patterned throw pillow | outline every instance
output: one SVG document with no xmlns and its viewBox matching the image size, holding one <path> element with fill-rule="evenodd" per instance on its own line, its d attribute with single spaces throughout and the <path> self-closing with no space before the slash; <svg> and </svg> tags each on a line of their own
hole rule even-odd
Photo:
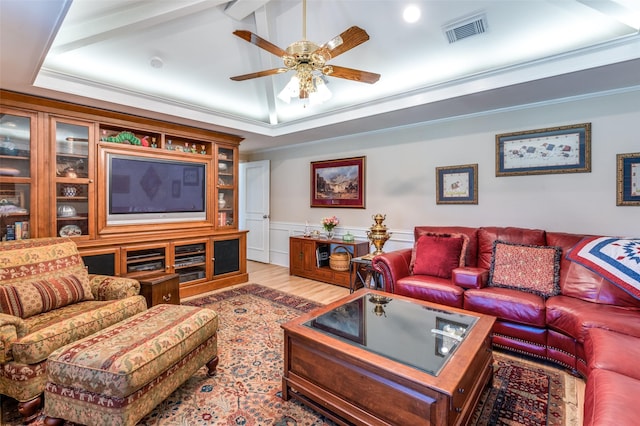
<svg viewBox="0 0 640 426">
<path fill-rule="evenodd" d="M 497 240 L 494 244 L 489 279 L 489 286 L 507 288 L 529 292 L 547 298 L 560 293 L 559 280 L 559 272 L 561 251 L 560 247 L 515 244 Z"/>
<path fill-rule="evenodd" d="M 424 234 L 417 239 L 415 250 L 416 254 L 413 269 L 413 273 L 417 275 L 425 275 L 434 276 L 447 279 L 451 277 L 451 271 L 460 266 L 461 256 L 464 260 L 463 239 L 450 237 L 429 235 Z"/>
<path fill-rule="evenodd" d="M 89 285 L 87 276 L 81 277 L 74 275 L 53 278 L 14 285 L 8 285 L 0 286 L 0 312 L 18 317 L 25 318 L 75 303 L 87 300 L 93 300 L 94 298 Z"/>
<path fill-rule="evenodd" d="M 445 233 L 423 232 L 418 238 L 414 244 L 411 257 L 409 269 L 411 273 L 415 273 L 414 268 L 416 260 L 417 252 L 417 247 L 418 241 L 420 237 L 425 235 L 434 237 L 449 238 L 454 238 L 462 240 L 462 247 L 457 267 L 465 267 L 465 262 L 468 244 L 469 244 L 469 238 L 466 234 L 460 233 Z"/>
</svg>

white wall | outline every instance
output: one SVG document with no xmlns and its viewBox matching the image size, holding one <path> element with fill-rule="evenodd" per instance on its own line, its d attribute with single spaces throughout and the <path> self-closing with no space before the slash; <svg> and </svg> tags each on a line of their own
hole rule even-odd
<svg viewBox="0 0 640 426">
<path fill-rule="evenodd" d="M 306 220 L 319 229 L 321 217 L 336 214 L 342 222 L 337 232 L 349 230 L 357 237 L 364 238 L 366 229 L 373 224 L 371 216 L 379 212 L 387 215 L 385 224 L 395 234 L 384 250 L 410 245 L 414 225 L 517 226 L 575 233 L 630 236 L 640 236 L 640 206 L 616 207 L 616 153 L 640 152 L 640 88 L 638 90 L 496 112 L 434 123 L 421 124 L 335 140 L 320 141 L 287 149 L 280 149 L 252 155 L 250 161 L 266 159 L 271 160 L 271 233 L 272 263 L 288 265 L 288 232 L 302 230 Z M 592 122 L 592 172 L 500 177 L 495 177 L 495 134 L 574 124 Z M 325 208 L 310 208 L 310 162 L 348 157 L 366 156 L 365 209 Z M 435 167 L 478 163 L 478 205 L 436 205 Z"/>
</svg>

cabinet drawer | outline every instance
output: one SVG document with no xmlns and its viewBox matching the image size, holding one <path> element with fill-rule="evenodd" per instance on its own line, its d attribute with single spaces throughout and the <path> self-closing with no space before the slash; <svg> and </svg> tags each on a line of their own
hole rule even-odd
<svg viewBox="0 0 640 426">
<path fill-rule="evenodd" d="M 179 285 L 179 274 L 162 274 L 160 275 L 156 275 L 137 278 L 141 286 L 140 294 L 144 296 L 147 302 L 147 308 L 160 304 L 171 304 L 180 305 Z"/>
<path fill-rule="evenodd" d="M 486 373 L 487 369 L 491 369 L 492 357 L 488 339 L 483 349 L 478 352 L 474 359 L 470 362 L 467 374 L 463 380 L 459 383 L 457 388 L 453 395 L 452 402 L 452 416 L 457 416 L 466 404 L 470 403 L 469 398 L 473 399 L 478 397 L 477 393 L 482 391 L 482 389 L 474 389 L 474 384 L 480 383 L 479 377 Z"/>
<path fill-rule="evenodd" d="M 350 277 L 349 272 L 335 271 L 332 273 L 334 274 L 334 278 L 333 282 L 338 285 L 346 287 L 350 287 Z"/>
<path fill-rule="evenodd" d="M 333 278 L 333 271 L 330 269 L 326 267 L 321 267 L 323 268 L 316 268 L 314 272 L 313 271 L 313 276 L 317 277 L 317 279 L 322 280 L 329 280 L 329 282 L 331 282 Z"/>
</svg>

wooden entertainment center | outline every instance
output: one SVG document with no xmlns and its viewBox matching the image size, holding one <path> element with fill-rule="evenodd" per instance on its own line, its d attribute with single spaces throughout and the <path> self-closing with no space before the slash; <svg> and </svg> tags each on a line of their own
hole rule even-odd
<svg viewBox="0 0 640 426">
<path fill-rule="evenodd" d="M 75 240 L 90 272 L 137 278 L 151 275 L 178 274 L 180 298 L 248 281 L 246 261 L 246 231 L 238 230 L 238 147 L 242 138 L 233 135 L 101 109 L 0 90 L 0 235 L 1 239 L 67 236 Z"/>
</svg>

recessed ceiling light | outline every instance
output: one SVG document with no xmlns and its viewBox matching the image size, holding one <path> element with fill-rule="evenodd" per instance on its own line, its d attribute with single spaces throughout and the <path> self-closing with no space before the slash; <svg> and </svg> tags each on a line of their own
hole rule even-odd
<svg viewBox="0 0 640 426">
<path fill-rule="evenodd" d="M 419 20 L 420 16 L 421 16 L 421 12 L 418 6 L 412 4 L 412 5 L 407 6 L 404 10 L 403 15 L 404 20 L 409 23 L 414 23 Z"/>
</svg>

